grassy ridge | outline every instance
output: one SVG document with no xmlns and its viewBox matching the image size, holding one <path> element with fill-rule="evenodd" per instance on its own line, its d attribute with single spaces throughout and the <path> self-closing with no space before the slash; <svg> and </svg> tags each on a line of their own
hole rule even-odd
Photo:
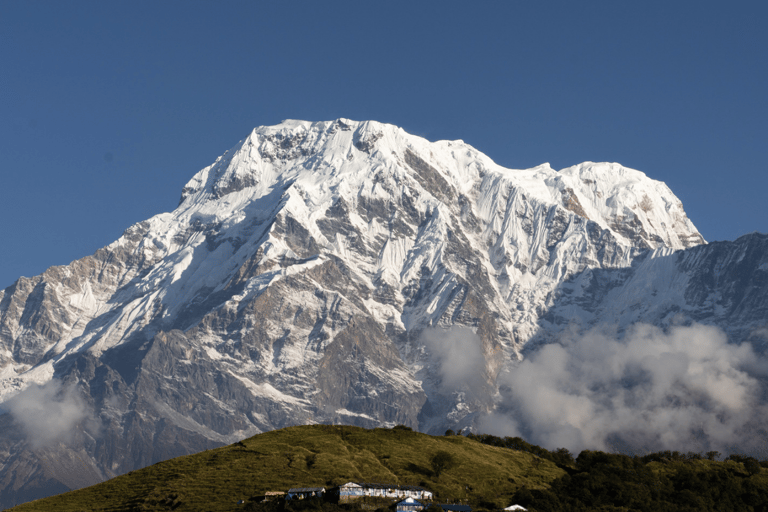
<svg viewBox="0 0 768 512">
<path fill-rule="evenodd" d="M 385 482 L 406 485 L 420 485 L 434 492 L 436 500 L 463 500 L 489 508 L 504 508 L 519 488 L 546 489 L 550 482 L 566 473 L 553 463 L 529 453 L 491 446 L 463 436 L 432 436 L 407 430 L 393 429 L 366 429 L 347 426 L 313 425 L 287 428 L 258 435 L 232 445 L 166 461 L 110 480 L 98 485 L 25 504 L 11 509 L 17 512 L 46 511 L 77 511 L 174 510 L 178 512 L 204 510 L 216 511 L 241 510 L 237 502 L 272 491 L 284 491 L 291 487 L 308 486 L 332 486 L 351 481 Z M 449 452 L 456 463 L 436 477 L 431 469 L 430 458 L 440 450 Z"/>
</svg>

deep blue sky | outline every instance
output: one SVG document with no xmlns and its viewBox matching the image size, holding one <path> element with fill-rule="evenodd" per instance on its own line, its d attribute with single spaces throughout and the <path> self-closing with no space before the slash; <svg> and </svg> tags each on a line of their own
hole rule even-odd
<svg viewBox="0 0 768 512">
<path fill-rule="evenodd" d="M 330 120 L 340 117 L 386 121 L 429 139 L 464 139 L 503 166 L 524 168 L 547 162 L 558 169 L 586 161 L 617 161 L 667 183 L 683 202 L 689 216 L 708 241 L 734 238 L 752 231 L 768 232 L 768 2 L 648 1 L 639 2 L 539 1 L 470 2 L 434 1 L 340 2 L 50 1 L 0 0 L 0 289 L 55 264 L 65 264 L 115 240 L 131 224 L 175 207 L 184 183 L 259 125 L 275 124 L 284 119 Z"/>
</svg>

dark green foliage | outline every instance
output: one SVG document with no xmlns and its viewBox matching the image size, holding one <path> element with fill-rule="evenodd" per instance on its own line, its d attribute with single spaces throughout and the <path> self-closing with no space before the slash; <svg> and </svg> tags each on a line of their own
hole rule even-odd
<svg viewBox="0 0 768 512">
<path fill-rule="evenodd" d="M 753 458 L 739 455 L 731 456 L 722 463 L 708 460 L 696 453 L 659 452 L 640 457 L 632 457 L 595 451 L 582 451 L 576 459 L 576 471 L 554 480 L 549 489 L 519 489 L 513 497 L 513 502 L 518 503 L 533 511 L 624 510 L 653 511 L 752 510 L 768 511 L 768 478 L 762 477 L 759 463 Z"/>
<path fill-rule="evenodd" d="M 487 445 L 501 447 L 530 453 L 542 458 L 550 461 L 560 466 L 573 466 L 574 462 L 572 454 L 566 448 L 559 448 L 555 451 L 551 452 L 537 445 L 533 445 L 518 437 L 506 437 L 502 438 L 487 434 L 475 434 L 469 433 L 467 437 Z"/>
<path fill-rule="evenodd" d="M 647 454 L 641 457 L 641 458 L 645 463 L 653 461 L 660 462 L 667 462 L 672 461 L 676 462 L 689 460 L 701 460 L 706 458 L 699 453 L 693 452 L 684 453 L 677 451 L 672 451 L 666 450 Z M 705 457 L 709 460 L 713 460 L 720 456 L 719 452 L 708 452 Z"/>
<path fill-rule="evenodd" d="M 575 462 L 573 456 L 570 451 L 565 448 L 559 448 L 554 451 L 550 453 L 552 458 L 550 459 L 558 465 L 561 466 L 573 466 Z"/>
<path fill-rule="evenodd" d="M 761 466 L 758 460 L 750 457 L 748 460 L 743 463 L 745 468 L 750 475 L 755 475 L 761 473 Z"/>
<path fill-rule="evenodd" d="M 705 453 L 707 460 L 713 461 L 719 459 L 721 456 L 720 452 L 716 451 L 710 451 Z"/>
<path fill-rule="evenodd" d="M 443 450 L 439 450 L 431 457 L 430 462 L 431 467 L 436 477 L 440 476 L 442 472 L 452 467 L 455 463 L 454 457 L 448 452 Z"/>
<path fill-rule="evenodd" d="M 474 509 L 472 509 L 476 512 L 485 511 L 490 511 L 498 509 L 498 506 L 494 502 L 480 499 L 476 504 Z"/>
<path fill-rule="evenodd" d="M 755 475 L 760 473 L 761 469 L 761 464 L 756 458 L 738 454 L 732 454 L 724 460 L 732 460 L 736 462 L 742 463 L 745 469 L 749 475 Z"/>
<path fill-rule="evenodd" d="M 454 431 L 452 429 L 448 429 L 445 433 L 444 435 L 447 436 L 452 436 L 456 435 Z"/>
<path fill-rule="evenodd" d="M 412 431 L 414 430 L 410 427 L 400 424 L 393 427 L 392 426 L 392 430 L 408 431 Z"/>
</svg>

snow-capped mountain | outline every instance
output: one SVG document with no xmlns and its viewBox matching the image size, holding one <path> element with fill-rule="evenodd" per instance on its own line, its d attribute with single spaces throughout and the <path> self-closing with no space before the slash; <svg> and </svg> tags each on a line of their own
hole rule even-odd
<svg viewBox="0 0 768 512">
<path fill-rule="evenodd" d="M 406 424 L 430 433 L 472 424 L 477 415 L 493 409 L 499 372 L 513 368 L 527 348 L 548 341 L 567 326 L 645 321 L 664 326 L 675 315 L 717 324 L 735 336 L 747 337 L 766 319 L 766 236 L 754 234 L 734 242 L 706 245 L 670 188 L 638 171 L 607 163 L 585 163 L 555 172 L 548 164 L 525 170 L 505 169 L 462 141 L 429 142 L 390 125 L 341 119 L 329 122 L 286 121 L 276 126 L 260 127 L 188 182 L 176 209 L 130 227 L 118 240 L 90 256 L 17 282 L 0 293 L 0 404 L 0 471 L 2 504 L 89 484 L 173 456 L 189 453 L 286 425 L 316 422 L 341 422 L 364 426 Z M 456 335 L 474 346 L 478 363 L 467 387 L 453 382 L 443 342 Z M 47 411 L 52 428 L 42 431 L 34 426 L 38 405 Z"/>
</svg>

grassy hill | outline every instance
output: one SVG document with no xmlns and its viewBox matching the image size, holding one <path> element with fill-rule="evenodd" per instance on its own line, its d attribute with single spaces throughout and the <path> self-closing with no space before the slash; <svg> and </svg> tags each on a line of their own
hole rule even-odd
<svg viewBox="0 0 768 512">
<path fill-rule="evenodd" d="M 366 429 L 348 426 L 313 425 L 287 428 L 258 435 L 232 445 L 166 461 L 115 478 L 98 485 L 14 507 L 13 512 L 51 511 L 81 511 L 174 510 L 178 512 L 206 510 L 215 511 L 244 510 L 237 502 L 272 491 L 286 491 L 289 487 L 333 486 L 352 481 L 391 483 L 422 486 L 432 491 L 437 501 L 461 500 L 487 508 L 501 508 L 509 505 L 513 494 L 524 485 L 528 489 L 547 489 L 551 481 L 566 474 L 553 463 L 529 453 L 487 445 L 463 436 L 432 436 L 403 429 Z M 430 458 L 439 451 L 451 453 L 454 463 L 437 477 L 431 469 Z"/>
</svg>

